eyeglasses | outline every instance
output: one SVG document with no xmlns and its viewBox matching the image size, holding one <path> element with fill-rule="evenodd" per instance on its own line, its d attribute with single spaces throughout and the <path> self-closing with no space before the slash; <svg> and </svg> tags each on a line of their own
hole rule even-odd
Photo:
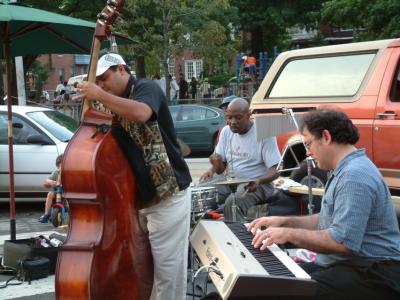
<svg viewBox="0 0 400 300">
<path fill-rule="evenodd" d="M 304 140 L 304 145 L 307 150 L 309 150 L 312 144 L 315 140 L 317 140 L 315 137 L 314 139 L 310 139 L 312 140 L 305 142 Z"/>
</svg>

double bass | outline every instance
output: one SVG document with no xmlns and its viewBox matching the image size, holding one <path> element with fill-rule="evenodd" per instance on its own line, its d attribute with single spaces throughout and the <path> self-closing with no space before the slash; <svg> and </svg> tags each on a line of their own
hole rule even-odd
<svg viewBox="0 0 400 300">
<path fill-rule="evenodd" d="M 153 282 L 153 264 L 148 234 L 142 227 L 139 219 L 137 199 L 138 192 L 135 182 L 135 175 L 111 131 L 114 120 L 111 114 L 95 109 L 84 100 L 81 125 L 69 143 L 64 154 L 62 165 L 62 184 L 65 197 L 69 202 L 70 216 L 67 238 L 59 250 L 56 272 L 55 284 L 56 298 L 61 300 L 70 299 L 150 299 Z M 109 0 L 101 13 L 97 22 L 92 47 L 88 80 L 94 83 L 101 42 L 110 35 L 112 25 L 125 1 Z"/>
</svg>

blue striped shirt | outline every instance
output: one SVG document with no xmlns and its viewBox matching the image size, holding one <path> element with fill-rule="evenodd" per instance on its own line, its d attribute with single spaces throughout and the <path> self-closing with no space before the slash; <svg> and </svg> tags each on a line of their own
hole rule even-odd
<svg viewBox="0 0 400 300">
<path fill-rule="evenodd" d="M 388 188 L 381 174 L 372 162 L 366 157 L 364 148 L 351 153 L 341 160 L 329 179 L 325 187 L 325 193 L 322 200 L 318 228 L 327 229 L 331 238 L 353 251 L 350 255 L 330 254 L 318 254 L 315 263 L 322 266 L 328 266 L 339 261 L 348 260 L 356 265 L 361 264 L 367 260 L 384 260 L 388 259 L 400 260 L 400 233 L 395 211 Z"/>
</svg>

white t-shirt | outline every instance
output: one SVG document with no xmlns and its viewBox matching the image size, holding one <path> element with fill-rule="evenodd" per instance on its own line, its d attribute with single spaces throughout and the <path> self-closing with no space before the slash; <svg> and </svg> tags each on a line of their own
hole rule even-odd
<svg viewBox="0 0 400 300">
<path fill-rule="evenodd" d="M 254 124 L 247 133 L 243 134 L 234 133 L 230 130 L 229 126 L 225 126 L 222 130 L 219 137 L 219 141 L 216 148 L 216 153 L 222 156 L 222 158 L 227 164 L 230 173 L 233 173 L 235 177 L 254 180 L 265 175 L 267 171 L 270 167 L 279 163 L 281 156 L 277 144 L 276 137 L 270 137 L 257 141 L 255 128 Z"/>
<path fill-rule="evenodd" d="M 61 92 L 61 91 L 64 87 L 65 86 L 61 83 L 59 83 L 56 88 L 56 92 L 59 92 L 57 93 Z"/>
<path fill-rule="evenodd" d="M 172 79 L 170 83 L 170 97 L 171 99 L 175 98 L 175 97 L 177 94 L 179 90 L 179 87 L 175 79 Z"/>
</svg>

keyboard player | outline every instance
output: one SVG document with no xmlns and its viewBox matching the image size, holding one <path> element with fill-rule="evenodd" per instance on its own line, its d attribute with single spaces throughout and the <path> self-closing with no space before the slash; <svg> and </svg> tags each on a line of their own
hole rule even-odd
<svg viewBox="0 0 400 300">
<path fill-rule="evenodd" d="M 302 268 L 310 274 L 313 279 L 317 281 L 317 294 L 314 299 L 400 299 L 400 235 L 398 223 L 388 188 L 378 170 L 366 156 L 364 149 L 358 149 L 354 146 L 359 138 L 358 130 L 344 113 L 330 110 L 317 110 L 304 115 L 300 128 L 308 153 L 316 162 L 319 168 L 326 170 L 334 170 L 325 187 L 325 193 L 322 200 L 320 213 L 302 217 L 265 217 L 254 220 L 247 229 L 255 235 L 251 243 L 262 250 L 273 243 L 280 244 L 290 243 L 300 248 L 309 249 L 318 253 L 315 262 L 302 264 Z M 267 227 L 261 231 L 256 230 Z"/>
</svg>

